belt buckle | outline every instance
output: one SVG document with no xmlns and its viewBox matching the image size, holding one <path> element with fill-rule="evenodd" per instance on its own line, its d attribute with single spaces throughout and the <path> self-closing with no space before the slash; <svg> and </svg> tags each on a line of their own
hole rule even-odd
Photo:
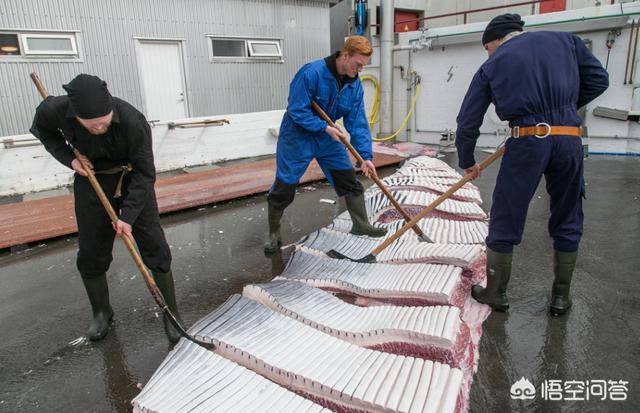
<svg viewBox="0 0 640 413">
<path fill-rule="evenodd" d="M 534 134 L 535 137 L 539 139 L 543 139 L 550 135 L 551 131 L 551 127 L 548 123 L 544 122 L 542 122 L 537 124 L 536 123 L 536 128 L 540 126 L 546 126 L 547 128 L 547 132 L 543 135 Z"/>
<path fill-rule="evenodd" d="M 511 132 L 512 137 L 517 138 L 521 137 L 520 136 L 520 126 L 516 126 L 512 128 L 512 134 Z"/>
</svg>

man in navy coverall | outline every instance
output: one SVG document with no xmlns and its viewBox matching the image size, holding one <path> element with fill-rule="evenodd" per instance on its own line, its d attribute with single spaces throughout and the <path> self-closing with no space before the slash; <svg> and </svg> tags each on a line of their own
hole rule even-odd
<svg viewBox="0 0 640 413">
<path fill-rule="evenodd" d="M 489 305 L 495 310 L 506 311 L 509 305 L 505 291 L 510 277 L 513 247 L 521 242 L 528 206 L 543 174 L 550 199 L 550 217 L 547 228 L 553 240 L 554 253 L 553 264 L 555 278 L 552 288 L 550 311 L 552 315 L 564 314 L 571 306 L 569 291 L 583 226 L 582 200 L 584 196 L 583 161 L 579 109 L 603 93 L 609 85 L 607 72 L 587 48 L 580 38 L 570 33 L 544 31 L 523 33 L 524 23 L 518 14 L 505 14 L 496 17 L 489 23 L 481 40 L 489 56 L 473 77 L 457 118 L 456 144 L 458 151 L 460 167 L 477 178 L 481 173 L 474 157 L 474 151 L 484 115 L 492 102 L 500 119 L 509 121 L 512 136 L 506 142 L 505 152 L 494 189 L 487 243 L 487 287 L 472 286 L 472 296 L 478 301 Z"/>
<path fill-rule="evenodd" d="M 375 227 L 368 223 L 362 186 L 357 179 L 345 147 L 339 139 L 343 134 L 339 129 L 329 126 L 311 107 L 311 101 L 315 100 L 332 120 L 343 118 L 345 127 L 350 134 L 351 143 L 365 161 L 360 167 L 367 177 L 377 173 L 373 163 L 372 142 L 363 99 L 364 93 L 358 74 L 369 61 L 372 51 L 371 43 L 363 36 L 352 36 L 347 39 L 340 52 L 304 65 L 297 73 L 290 85 L 287 110 L 281 123 L 276 155 L 277 164 L 276 177 L 268 195 L 269 237 L 264 247 L 265 253 L 275 253 L 281 245 L 280 222 L 285 208 L 293 202 L 296 186 L 314 157 L 339 197 L 344 196 L 353 224 L 351 234 L 379 237 L 385 234 L 386 230 Z"/>
</svg>

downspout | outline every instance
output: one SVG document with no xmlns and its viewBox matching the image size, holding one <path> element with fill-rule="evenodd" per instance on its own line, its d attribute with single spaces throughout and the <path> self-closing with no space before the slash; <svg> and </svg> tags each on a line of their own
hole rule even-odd
<svg viewBox="0 0 640 413">
<path fill-rule="evenodd" d="M 394 22 L 394 0 L 380 0 L 382 21 L 380 41 L 380 129 L 378 137 L 387 137 L 393 133 L 392 110 L 393 54 Z"/>
<path fill-rule="evenodd" d="M 408 45 L 394 47 L 392 52 L 404 51 L 408 51 L 408 66 L 406 78 L 407 84 L 406 89 L 407 93 L 406 98 L 406 107 L 409 111 L 415 90 L 414 84 L 418 76 L 412 68 L 412 54 L 426 48 L 431 48 L 432 43 L 432 39 L 427 38 L 426 34 L 426 29 L 422 29 L 422 32 L 419 38 L 410 40 Z M 413 138 L 413 134 L 416 129 L 417 125 L 416 121 L 417 117 L 417 111 L 412 116 L 411 121 L 407 124 L 406 131 L 406 138 L 408 142 L 411 142 Z"/>
<path fill-rule="evenodd" d="M 628 84 L 629 64 L 631 57 L 633 45 L 633 41 L 635 30 L 635 19 L 633 18 L 632 17 L 631 22 L 629 40 L 626 58 L 625 69 L 624 80 L 623 84 L 625 85 Z"/>
<path fill-rule="evenodd" d="M 407 90 L 406 97 L 406 107 L 408 111 L 411 105 L 411 101 L 413 94 L 413 77 L 412 68 L 412 54 L 410 51 L 408 54 L 408 68 L 406 78 L 407 85 L 406 90 Z M 412 139 L 413 129 L 412 127 L 413 119 L 407 124 L 406 131 L 406 138 L 407 142 L 411 142 Z M 415 113 L 412 117 L 415 119 Z"/>
<path fill-rule="evenodd" d="M 631 82 L 634 88 L 633 90 L 631 110 L 630 113 L 636 114 L 640 114 L 640 43 L 638 40 L 640 29 L 640 20 L 636 25 L 635 38 L 634 40 L 635 46 L 632 63 L 633 64 L 631 72 L 632 74 Z"/>
</svg>

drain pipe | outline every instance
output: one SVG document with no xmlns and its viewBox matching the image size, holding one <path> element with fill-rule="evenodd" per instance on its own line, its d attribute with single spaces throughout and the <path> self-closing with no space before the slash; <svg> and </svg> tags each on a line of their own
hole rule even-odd
<svg viewBox="0 0 640 413">
<path fill-rule="evenodd" d="M 378 137 L 387 137 L 393 133 L 392 112 L 393 55 L 394 23 L 394 0 L 380 0 L 382 21 L 380 41 L 380 129 Z"/>
<path fill-rule="evenodd" d="M 634 88 L 632 98 L 631 113 L 640 114 L 640 43 L 638 40 L 640 29 L 640 19 L 636 25 L 635 37 L 634 41 L 635 47 L 633 54 L 632 66 L 631 75 L 632 76 L 630 81 Z"/>
<path fill-rule="evenodd" d="M 419 38 L 410 40 L 408 45 L 396 46 L 393 48 L 393 52 L 404 51 L 408 51 L 408 67 L 406 79 L 407 84 L 406 89 L 407 93 L 406 100 L 406 106 L 408 112 L 413 98 L 414 90 L 414 83 L 419 76 L 417 74 L 412 68 L 412 54 L 417 52 L 423 49 L 432 47 L 432 39 L 427 38 L 426 33 L 426 29 L 422 29 L 422 32 Z M 417 127 L 416 118 L 417 120 L 417 111 L 414 110 L 411 121 L 406 125 L 406 138 L 408 142 L 411 142 L 413 138 L 413 134 Z"/>
</svg>

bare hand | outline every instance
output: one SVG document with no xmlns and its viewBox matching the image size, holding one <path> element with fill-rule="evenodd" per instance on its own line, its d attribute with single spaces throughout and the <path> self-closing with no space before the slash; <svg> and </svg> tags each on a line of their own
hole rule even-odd
<svg viewBox="0 0 640 413">
<path fill-rule="evenodd" d="M 123 221 L 119 220 L 114 224 L 112 224 L 113 228 L 120 237 L 123 234 L 133 241 L 132 232 L 132 226 L 127 223 Z"/>
<path fill-rule="evenodd" d="M 475 180 L 481 176 L 481 170 L 479 164 L 478 165 L 477 163 L 472 166 L 468 168 L 465 169 L 465 174 L 472 174 L 471 179 L 471 180 Z"/>
<path fill-rule="evenodd" d="M 325 130 L 325 132 L 335 140 L 339 142 L 342 142 L 342 140 L 346 140 L 346 135 L 339 129 L 331 126 L 327 126 Z"/>
<path fill-rule="evenodd" d="M 361 169 L 362 171 L 368 178 L 377 177 L 377 174 L 375 166 L 373 162 L 369 160 L 365 160 L 363 164 L 362 162 Z"/>
<path fill-rule="evenodd" d="M 82 163 L 76 158 L 72 159 L 71 165 L 75 172 L 82 176 L 86 176 L 88 175 L 83 166 L 83 164 L 86 165 L 92 169 L 93 169 L 93 166 L 91 162 L 83 155 L 79 155 L 79 157 L 82 161 Z"/>
</svg>

